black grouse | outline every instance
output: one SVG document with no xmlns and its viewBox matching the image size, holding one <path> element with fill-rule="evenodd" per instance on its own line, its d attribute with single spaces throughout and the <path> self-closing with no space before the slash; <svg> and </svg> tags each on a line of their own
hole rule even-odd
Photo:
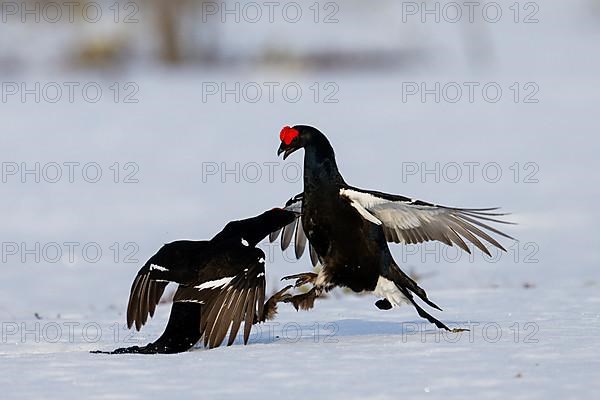
<svg viewBox="0 0 600 400">
<path fill-rule="evenodd" d="M 176 353 L 190 350 L 204 335 L 204 345 L 210 348 L 218 347 L 230 330 L 228 345 L 233 344 L 240 326 L 244 321 L 244 343 L 247 343 L 252 325 L 270 319 L 275 315 L 277 303 L 286 297 L 285 293 L 291 286 L 285 288 L 274 295 L 265 303 L 265 253 L 255 246 L 270 233 L 293 222 L 297 215 L 293 212 L 274 208 L 256 217 L 228 223 L 223 230 L 209 241 L 178 241 L 166 244 L 140 269 L 132 285 L 127 310 L 127 324 L 130 329 L 134 324 L 137 331 L 152 317 L 166 287 L 171 282 L 179 284 L 166 329 L 159 339 L 143 347 L 136 346 L 114 350 L 111 354 L 134 353 Z"/>
<path fill-rule="evenodd" d="M 287 248 L 295 232 L 296 257 L 300 257 L 305 250 L 307 237 L 310 243 L 310 254 L 313 264 L 323 264 L 318 274 L 312 272 L 290 276 L 283 279 L 296 279 L 296 286 L 308 283 L 314 285 L 309 292 L 285 299 L 299 309 L 313 308 L 314 300 L 324 292 L 338 286 L 349 288 L 355 292 L 372 292 L 381 299 L 375 305 L 381 309 L 389 309 L 404 302 L 412 304 L 420 316 L 441 328 L 450 330 L 447 326 L 425 311 L 415 300 L 413 294 L 431 307 L 441 310 L 438 306 L 429 300 L 426 293 L 416 282 L 403 272 L 393 258 L 387 242 L 415 244 L 435 240 L 450 246 L 457 245 L 466 252 L 470 252 L 465 241 L 469 241 L 486 254 L 490 253 L 480 238 L 505 251 L 502 245 L 484 230 L 512 239 L 507 235 L 483 222 L 509 223 L 498 219 L 502 214 L 495 212 L 496 208 L 474 209 L 454 208 L 436 205 L 402 196 L 360 189 L 347 184 L 338 169 L 333 148 L 323 133 L 311 126 L 297 125 L 292 128 L 284 127 L 280 135 L 281 143 L 277 155 L 284 154 L 284 158 L 304 147 L 304 192 L 288 201 L 286 209 L 296 211 L 299 218 L 283 229 L 281 243 L 283 251 Z M 280 233 L 276 230 L 270 237 L 272 242 Z"/>
</svg>

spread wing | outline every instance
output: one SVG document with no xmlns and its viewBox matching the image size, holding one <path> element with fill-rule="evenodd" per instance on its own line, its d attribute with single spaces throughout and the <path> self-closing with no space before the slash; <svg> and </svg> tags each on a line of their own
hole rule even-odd
<svg viewBox="0 0 600 400">
<path fill-rule="evenodd" d="M 274 242 L 281 234 L 281 247 L 282 251 L 286 251 L 294 238 L 294 246 L 296 258 L 300 259 L 305 251 L 307 243 L 309 244 L 309 251 L 310 257 L 313 267 L 315 267 L 320 263 L 318 255 L 313 246 L 308 243 L 307 237 L 303 229 L 301 216 L 302 210 L 303 192 L 288 200 L 284 209 L 295 212 L 297 216 L 295 220 L 283 228 L 273 232 L 269 236 L 270 242 Z"/>
<path fill-rule="evenodd" d="M 146 323 L 149 317 L 153 317 L 157 305 L 168 283 L 156 280 L 152 278 L 152 271 L 149 266 L 145 266 L 140 271 L 136 277 L 132 285 L 127 310 L 127 325 L 129 329 L 135 324 L 136 330 L 140 330 L 142 326 Z"/>
<path fill-rule="evenodd" d="M 482 240 L 502 250 L 507 251 L 491 234 L 495 234 L 513 240 L 515 239 L 494 227 L 489 223 L 512 224 L 497 218 L 504 217 L 506 213 L 498 213 L 496 208 L 469 209 L 465 208 L 455 208 L 437 205 L 400 196 L 348 187 L 340 189 L 340 196 L 347 198 L 351 205 L 356 208 L 365 219 L 382 226 L 388 242 L 415 244 L 434 240 L 439 241 L 449 246 L 457 245 L 466 252 L 471 253 L 466 242 L 470 242 L 486 254 L 492 256 Z"/>
<path fill-rule="evenodd" d="M 471 252 L 466 242 L 471 243 L 490 257 L 490 252 L 482 240 L 502 250 L 507 251 L 492 235 L 498 235 L 515 241 L 515 239 L 494 227 L 489 223 L 509 224 L 513 223 L 498 219 L 508 214 L 496 212 L 497 208 L 470 209 L 441 206 L 401 196 L 349 187 L 340 189 L 340 195 L 349 201 L 365 219 L 382 226 L 387 242 L 414 244 L 430 241 L 439 241 L 449 246 L 457 245 L 466 252 Z M 302 228 L 301 217 L 303 193 L 287 201 L 286 208 L 300 213 L 295 221 L 278 231 L 271 233 L 270 238 L 271 243 L 281 234 L 281 249 L 286 250 L 294 238 L 296 258 L 301 258 L 307 243 L 307 238 Z M 319 261 L 318 256 L 309 243 L 311 258 L 314 267 Z"/>
<path fill-rule="evenodd" d="M 198 270 L 194 267 L 207 242 L 178 241 L 166 244 L 141 268 L 133 282 L 130 293 L 127 310 L 127 324 L 129 329 L 134 325 L 138 331 L 145 325 L 149 317 L 153 317 L 157 305 L 167 285 L 171 282 L 184 283 L 195 278 Z"/>
<path fill-rule="evenodd" d="M 234 342 L 242 322 L 244 322 L 244 345 L 248 342 L 251 329 L 256 315 L 262 315 L 264 304 L 266 283 L 265 278 L 264 257 L 246 266 L 236 275 L 205 282 L 194 286 L 180 286 L 174 297 L 174 302 L 193 302 L 203 304 L 199 332 L 204 335 L 204 345 L 212 348 L 220 346 L 229 330 L 228 346 Z"/>
</svg>

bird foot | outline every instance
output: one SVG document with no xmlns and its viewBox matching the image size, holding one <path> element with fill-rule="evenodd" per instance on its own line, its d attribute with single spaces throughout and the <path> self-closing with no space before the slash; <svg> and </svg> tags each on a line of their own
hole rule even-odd
<svg viewBox="0 0 600 400">
<path fill-rule="evenodd" d="M 281 280 L 287 280 L 296 279 L 296 281 L 294 285 L 294 287 L 298 287 L 308 283 L 315 285 L 318 274 L 311 272 L 305 272 L 307 273 L 302 273 L 283 277 Z"/>
<path fill-rule="evenodd" d="M 292 296 L 286 292 L 293 288 L 293 285 L 289 285 L 284 288 L 273 295 L 268 299 L 264 306 L 264 309 L 262 315 L 256 317 L 254 323 L 261 323 L 274 318 L 277 313 L 277 304 L 285 301 L 292 298 Z"/>
<path fill-rule="evenodd" d="M 156 354 L 161 352 L 158 348 L 153 346 L 151 343 L 147 345 L 142 347 L 138 346 L 134 346 L 126 348 L 119 348 L 115 350 L 110 352 L 102 351 L 92 351 L 89 353 L 96 354 L 108 354 L 112 355 L 125 354 Z M 162 353 L 168 352 L 163 350 Z"/>
<path fill-rule="evenodd" d="M 303 294 L 293 296 L 284 300 L 285 303 L 291 303 L 297 311 L 302 310 L 309 310 L 313 308 L 315 300 L 318 296 L 315 287 L 308 292 Z"/>
<path fill-rule="evenodd" d="M 270 298 L 267 302 L 267 304 L 271 302 L 272 303 L 276 304 L 277 303 L 282 302 L 287 299 L 292 297 L 293 296 L 286 292 L 293 288 L 293 285 L 288 285 L 270 297 Z"/>
<path fill-rule="evenodd" d="M 469 330 L 470 329 L 460 328 L 453 328 L 455 329 L 450 329 L 449 332 L 453 333 L 468 332 Z"/>
<path fill-rule="evenodd" d="M 381 310 L 388 310 L 393 308 L 392 304 L 386 299 L 380 299 L 382 300 L 378 300 L 375 304 L 375 306 Z"/>
</svg>

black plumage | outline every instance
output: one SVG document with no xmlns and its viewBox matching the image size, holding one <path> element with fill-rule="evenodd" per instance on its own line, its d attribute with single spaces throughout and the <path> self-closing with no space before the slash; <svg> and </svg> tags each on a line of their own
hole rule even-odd
<svg viewBox="0 0 600 400">
<path fill-rule="evenodd" d="M 497 218 L 504 215 L 492 209 L 462 209 L 441 206 L 401 196 L 360 189 L 347 184 L 338 169 L 333 148 L 324 134 L 310 126 L 300 125 L 283 128 L 280 137 L 282 142 L 277 154 L 284 153 L 284 159 L 297 150 L 304 148 L 304 191 L 286 203 L 286 209 L 298 212 L 302 216 L 282 230 L 282 249 L 287 248 L 295 235 L 296 255 L 300 258 L 307 241 L 297 235 L 307 235 L 313 265 L 322 264 L 321 272 L 294 275 L 288 278 L 297 280 L 296 285 L 312 283 L 313 287 L 309 292 L 287 299 L 298 309 L 311 309 L 315 299 L 324 292 L 338 286 L 347 287 L 356 292 L 373 292 L 383 298 L 375 304 L 379 309 L 387 309 L 405 302 L 412 304 L 420 315 L 440 328 L 450 330 L 447 326 L 425 311 L 416 301 L 414 295 L 433 308 L 441 309 L 428 299 L 426 292 L 398 266 L 391 255 L 387 242 L 418 243 L 436 240 L 451 246 L 455 244 L 464 250 L 470 252 L 466 242 L 470 242 L 486 254 L 491 254 L 482 240 L 503 250 L 502 246 L 491 234 L 512 238 L 491 226 L 490 222 L 507 223 Z M 269 236 L 272 241 L 277 237 L 278 231 Z"/>
<path fill-rule="evenodd" d="M 170 318 L 164 333 L 158 340 L 145 346 L 117 349 L 112 353 L 174 353 L 188 350 L 204 336 L 204 346 L 211 348 L 220 346 L 229 332 L 228 346 L 233 343 L 240 328 L 244 322 L 244 344 L 248 342 L 252 325 L 272 318 L 276 312 L 276 304 L 284 298 L 288 287 L 275 294 L 265 304 L 265 253 L 255 246 L 271 232 L 291 223 L 297 217 L 294 212 L 281 209 L 273 209 L 253 218 L 228 223 L 223 230 L 209 241 L 177 241 L 164 245 L 139 271 L 132 285 L 127 310 L 127 323 L 129 328 L 134 326 L 138 330 L 152 317 L 168 283 L 173 282 L 179 285 L 174 297 Z"/>
</svg>

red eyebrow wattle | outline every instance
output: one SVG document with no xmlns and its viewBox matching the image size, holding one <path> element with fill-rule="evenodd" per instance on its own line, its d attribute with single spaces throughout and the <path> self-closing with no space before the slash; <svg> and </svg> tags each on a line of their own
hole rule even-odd
<svg viewBox="0 0 600 400">
<path fill-rule="evenodd" d="M 293 141 L 293 139 L 299 135 L 299 132 L 295 129 L 292 128 L 288 126 L 284 126 L 280 133 L 280 137 L 281 141 L 288 145 Z"/>
</svg>

